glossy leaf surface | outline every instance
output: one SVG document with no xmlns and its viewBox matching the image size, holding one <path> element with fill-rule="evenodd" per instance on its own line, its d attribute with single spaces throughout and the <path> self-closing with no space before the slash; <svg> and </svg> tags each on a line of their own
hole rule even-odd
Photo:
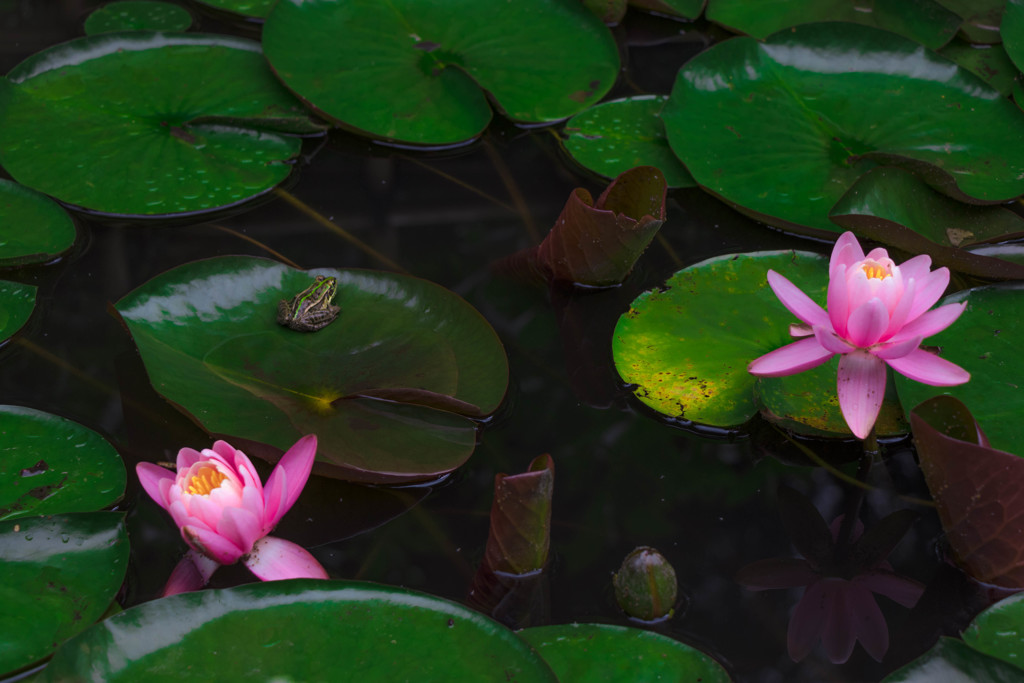
<svg viewBox="0 0 1024 683">
<path fill-rule="evenodd" d="M 762 39 L 785 28 L 815 22 L 851 22 L 887 30 L 914 40 L 932 49 L 938 49 L 951 40 L 961 23 L 959 16 L 932 0 L 875 0 L 868 11 L 847 0 L 778 0 L 768 3 L 752 3 L 745 0 L 709 0 L 705 17 L 732 30 Z"/>
<path fill-rule="evenodd" d="M 16 282 L 0 280 L 0 345 L 15 334 L 28 320 L 35 306 L 36 292 L 36 287 Z"/>
<path fill-rule="evenodd" d="M 1019 593 L 1004 599 L 981 612 L 962 634 L 963 641 L 975 649 L 1024 669 L 1024 605 L 1024 593 Z"/>
<path fill-rule="evenodd" d="M 548 663 L 561 681 L 616 682 L 626 683 L 643 680 L 701 681 L 705 683 L 726 683 L 731 680 L 724 668 L 709 656 L 690 646 L 654 632 L 605 624 L 573 624 L 526 628 L 519 633 Z"/>
<path fill-rule="evenodd" d="M 256 18 L 261 19 L 266 17 L 275 3 L 275 0 L 197 0 L 198 4 L 207 6 L 218 10 L 222 10 L 248 18 Z"/>
<path fill-rule="evenodd" d="M 1007 0 L 936 0 L 940 4 L 953 11 L 964 19 L 959 32 L 969 42 L 977 44 L 993 44 L 1001 42 L 1000 26 Z"/>
<path fill-rule="evenodd" d="M 827 280 L 827 260 L 811 253 L 786 251 L 719 256 L 676 272 L 666 283 L 666 288 L 647 292 L 637 298 L 615 327 L 612 350 L 616 368 L 625 382 L 637 385 L 633 392 L 644 403 L 667 416 L 720 427 L 741 425 L 759 410 L 754 390 L 757 379 L 747 372 L 748 362 L 791 341 L 789 325 L 796 320 L 781 304 L 767 284 L 766 274 L 769 269 L 777 270 L 819 302 L 823 302 Z"/>
<path fill-rule="evenodd" d="M 752 216 L 778 226 L 818 233 L 834 233 L 843 230 L 828 219 L 828 212 L 856 179 L 879 163 L 908 166 L 946 194 L 980 204 L 1007 200 L 1024 192 L 1024 136 L 1006 132 L 1024 130 L 1024 113 L 971 73 L 897 35 L 863 26 L 834 23 L 801 26 L 775 34 L 762 43 L 747 37 L 719 43 L 686 63 L 679 73 L 670 100 L 662 114 L 669 143 L 699 184 Z"/>
<path fill-rule="evenodd" d="M 275 262 L 253 257 L 223 257 L 189 263 L 158 276 L 122 299 L 116 306 L 136 342 L 155 390 L 190 415 L 208 431 L 286 449 L 305 433 L 319 435 L 318 472 L 360 481 L 396 481 L 431 478 L 460 466 L 473 451 L 476 425 L 468 417 L 481 417 L 495 410 L 506 391 L 508 368 L 502 345 L 488 323 L 462 299 L 439 286 L 415 278 L 376 271 L 294 270 Z M 315 333 L 296 332 L 275 323 L 278 301 L 289 299 L 310 286 L 314 275 L 337 276 L 340 318 Z"/>
<path fill-rule="evenodd" d="M 942 55 L 975 74 L 998 90 L 1005 96 L 1009 96 L 1013 91 L 1014 83 L 1019 72 L 1002 45 L 977 46 L 959 39 L 955 39 L 938 52 Z"/>
<path fill-rule="evenodd" d="M 290 580 L 184 594 L 139 605 L 98 624 L 61 648 L 44 672 L 44 680 L 71 680 L 89 676 L 96 681 L 181 681 L 182 673 L 201 663 L 204 677 L 231 681 L 258 673 L 262 679 L 361 681 L 412 680 L 460 681 L 500 679 L 526 682 L 557 680 L 541 659 L 511 631 L 477 612 L 433 596 L 375 584 L 337 581 Z M 339 656 L 310 656 L 331 651 Z"/>
<path fill-rule="evenodd" d="M 964 249 L 982 242 L 1013 239 L 1024 235 L 1024 218 L 1002 206 L 980 206 L 964 204 L 932 190 L 918 176 L 897 167 L 876 167 L 861 177 L 837 203 L 830 213 L 831 221 L 862 236 L 890 245 L 910 254 L 927 254 L 931 256 L 933 267 L 946 266 L 954 270 L 988 278 L 1024 278 L 1024 267 L 1001 260 L 970 253 Z"/>
<path fill-rule="evenodd" d="M 20 406 L 0 406 L 0 501 L 0 520 L 15 519 L 33 515 L 93 511 L 109 506 L 123 495 L 126 481 L 125 467 L 119 453 L 99 434 L 75 422 L 59 416 Z"/>
<path fill-rule="evenodd" d="M 663 96 L 639 96 L 601 103 L 572 117 L 565 125 L 563 146 L 576 162 L 588 169 L 605 177 L 612 178 L 636 166 L 654 166 L 662 172 L 669 188 L 694 187 L 695 181 L 669 147 L 660 117 L 660 112 L 668 98 Z"/>
<path fill-rule="evenodd" d="M 926 340 L 926 344 L 941 349 L 941 357 L 961 366 L 971 374 L 971 380 L 959 386 L 935 387 L 915 382 L 897 374 L 896 381 L 900 401 L 907 412 L 928 398 L 943 394 L 954 396 L 964 403 L 986 434 L 993 448 L 1016 453 L 1024 439 L 1024 423 L 1018 418 L 1024 411 L 1024 393 L 1020 389 L 1020 379 L 1024 374 L 1024 363 L 1020 351 L 1024 342 L 1024 286 L 1016 283 L 981 287 L 956 293 L 942 300 L 939 304 L 968 301 L 967 309 L 951 327 Z"/>
<path fill-rule="evenodd" d="M 424 145 L 444 145 L 467 141 L 480 134 L 492 117 L 488 94 L 501 112 L 516 122 L 547 123 L 569 117 L 597 102 L 613 86 L 619 67 L 618 50 L 607 28 L 577 1 L 551 0 L 450 0 L 442 4 L 426 0 L 353 0 L 348 2 L 286 0 L 275 5 L 263 28 L 263 44 L 269 61 L 283 82 L 316 110 L 346 128 L 375 137 Z"/>
<path fill-rule="evenodd" d="M 1002 41 L 1007 54 L 1019 70 L 1024 69 L 1024 0 L 1006 0 L 999 25 Z"/>
<path fill-rule="evenodd" d="M 240 203 L 275 187 L 288 176 L 301 141 L 270 131 L 311 132 L 316 129 L 299 103 L 274 79 L 255 43 L 233 37 L 192 34 L 163 34 L 135 31 L 86 37 L 48 49 L 19 64 L 0 85 L 0 163 L 18 181 L 69 204 L 103 214 L 146 216 L 205 211 Z"/>
<path fill-rule="evenodd" d="M 1014 588 L 1024 588 L 1024 460 L 1016 455 L 988 447 L 971 414 L 959 400 L 947 396 L 938 396 L 918 405 L 912 413 L 911 420 L 922 471 L 937 508 L 950 546 L 964 570 L 979 581 Z"/>
<path fill-rule="evenodd" d="M 946 683 L 1013 683 L 1020 680 L 1021 674 L 1020 669 L 982 653 L 959 640 L 944 636 L 929 651 L 917 659 L 895 671 L 883 679 L 883 683 L 935 683 L 939 681 Z"/>
<path fill-rule="evenodd" d="M 47 262 L 69 249 L 74 243 L 76 236 L 75 225 L 69 214 L 58 204 L 46 196 L 17 183 L 0 178 L 0 266 L 8 266 Z"/>
<path fill-rule="evenodd" d="M 63 641 L 88 627 L 105 612 L 121 585 L 128 565 L 128 541 L 123 522 L 123 512 L 90 512 L 48 517 L 35 517 L 0 522 L 0 570 L 4 578 L 0 585 L 0 633 L 5 634 L 0 644 L 0 672 L 12 672 L 50 655 Z"/>
<path fill-rule="evenodd" d="M 192 25 L 192 17 L 186 9 L 173 3 L 153 0 L 122 0 L 108 3 L 91 13 L 84 23 L 84 30 L 87 35 L 117 31 L 134 30 L 185 31 Z"/>
</svg>

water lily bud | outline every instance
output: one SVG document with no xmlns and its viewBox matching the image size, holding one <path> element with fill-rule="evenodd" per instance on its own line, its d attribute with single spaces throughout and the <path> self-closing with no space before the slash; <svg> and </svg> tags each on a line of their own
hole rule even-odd
<svg viewBox="0 0 1024 683">
<path fill-rule="evenodd" d="M 677 597 L 677 583 L 675 571 L 669 562 L 654 548 L 643 546 L 635 549 L 625 559 L 617 574 L 613 575 L 613 583 L 618 604 L 629 616 L 646 621 L 652 621 L 671 616 Z"/>
</svg>

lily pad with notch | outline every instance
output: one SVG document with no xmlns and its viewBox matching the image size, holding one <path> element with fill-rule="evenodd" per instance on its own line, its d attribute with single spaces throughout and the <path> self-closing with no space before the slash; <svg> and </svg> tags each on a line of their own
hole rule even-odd
<svg viewBox="0 0 1024 683">
<path fill-rule="evenodd" d="M 291 134 L 313 133 L 323 129 L 271 74 L 256 43 L 230 36 L 132 31 L 84 37 L 45 50 L 17 65 L 0 84 L 0 163 L 19 182 L 77 208 L 103 215 L 142 217 L 198 213 L 239 205 L 276 187 L 290 175 L 302 142 Z"/>
<path fill-rule="evenodd" d="M 189 263 L 162 274 L 127 295 L 115 305 L 137 345 L 155 389 L 210 433 L 285 449 L 305 433 L 316 433 L 319 439 L 317 472 L 355 481 L 394 482 L 431 479 L 459 467 L 474 450 L 477 419 L 495 411 L 504 396 L 509 376 L 504 349 L 490 325 L 461 298 L 440 286 L 412 277 L 376 271 L 316 269 L 307 273 L 256 257 L 223 257 Z M 316 274 L 337 277 L 339 318 L 315 333 L 297 332 L 276 324 L 277 303 L 308 287 Z"/>
<path fill-rule="evenodd" d="M 282 81 L 316 111 L 351 131 L 391 141 L 434 146 L 462 143 L 477 137 L 492 119 L 491 103 L 508 118 L 519 123 L 552 123 L 574 115 L 600 100 L 615 82 L 619 68 L 618 50 L 609 30 L 577 1 L 549 0 L 449 0 L 441 4 L 430 0 L 352 0 L 344 2 L 286 0 L 276 4 L 265 21 L 262 38 L 268 61 Z"/>
<path fill-rule="evenodd" d="M 961 201 L 979 204 L 1000 203 L 1024 193 L 1024 134 L 1024 114 L 997 91 L 966 70 L 907 39 L 882 30 L 846 23 L 806 24 L 772 35 L 763 42 L 744 37 L 721 42 L 686 63 L 680 70 L 669 102 L 661 114 L 671 147 L 701 186 L 748 214 L 778 227 L 830 237 L 843 230 L 828 219 L 830 209 L 859 177 L 879 164 L 897 165 L 917 173 L 934 188 Z"/>
</svg>

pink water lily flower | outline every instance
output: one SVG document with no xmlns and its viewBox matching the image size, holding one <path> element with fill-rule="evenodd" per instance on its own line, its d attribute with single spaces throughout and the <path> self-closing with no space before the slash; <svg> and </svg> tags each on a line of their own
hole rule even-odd
<svg viewBox="0 0 1024 683">
<path fill-rule="evenodd" d="M 767 276 L 769 285 L 786 308 L 811 329 L 793 335 L 805 337 L 751 361 L 748 370 L 754 375 L 772 377 L 794 374 L 820 365 L 839 353 L 837 391 L 841 410 L 850 429 L 861 440 L 870 433 L 879 413 L 885 390 L 887 366 L 913 380 L 935 386 L 954 386 L 968 381 L 971 375 L 960 367 L 920 347 L 922 340 L 947 328 L 961 315 L 967 303 L 949 304 L 929 311 L 942 295 L 949 281 L 948 268 L 930 271 L 931 257 L 921 254 L 897 266 L 882 247 L 865 254 L 852 232 L 844 232 L 837 241 L 830 258 L 827 312 L 783 276 L 770 270 Z"/>
<path fill-rule="evenodd" d="M 146 462 L 137 464 L 137 474 L 146 492 L 171 515 L 191 549 L 175 569 L 164 590 L 164 595 L 200 589 L 220 565 L 232 564 L 240 560 L 261 580 L 275 580 L 293 578 L 327 578 L 326 572 L 311 554 L 296 544 L 268 535 L 297 499 L 310 474 L 317 447 L 316 435 L 307 435 L 294 444 L 283 456 L 264 486 L 248 457 L 224 441 L 217 441 L 212 448 L 199 451 L 183 447 L 177 455 L 177 473 Z"/>
</svg>

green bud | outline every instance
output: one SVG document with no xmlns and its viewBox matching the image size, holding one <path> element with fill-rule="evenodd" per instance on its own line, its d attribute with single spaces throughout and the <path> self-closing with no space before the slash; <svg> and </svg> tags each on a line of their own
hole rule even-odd
<svg viewBox="0 0 1024 683">
<path fill-rule="evenodd" d="M 655 621 L 671 615 L 677 599 L 677 584 L 675 572 L 670 563 L 654 548 L 644 546 L 634 549 L 624 560 L 617 574 L 613 575 L 613 582 L 617 601 L 620 608 L 630 616 L 645 621 Z"/>
</svg>

